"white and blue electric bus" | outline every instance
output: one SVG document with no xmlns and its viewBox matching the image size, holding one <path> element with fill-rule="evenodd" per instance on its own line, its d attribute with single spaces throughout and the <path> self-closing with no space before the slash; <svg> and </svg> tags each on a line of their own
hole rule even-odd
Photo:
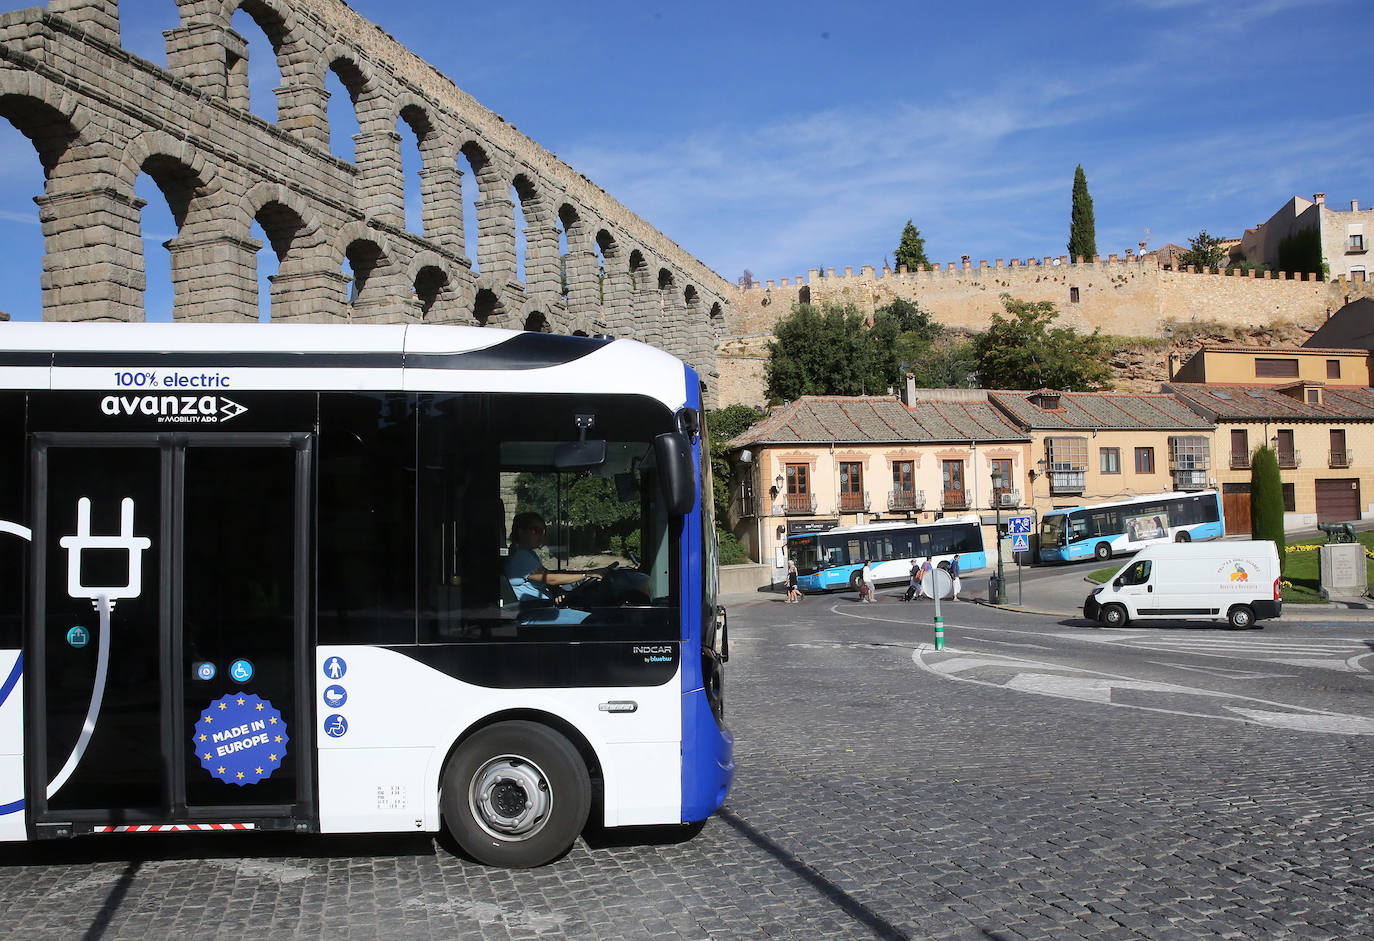
<svg viewBox="0 0 1374 941">
<path fill-rule="evenodd" d="M 720 807 L 733 776 L 732 738 L 723 721 L 724 612 L 715 606 L 717 575 L 699 377 L 673 357 L 637 343 L 473 328 L 408 326 L 0 324 L 0 840 L 153 830 L 285 829 L 325 833 L 433 832 L 446 825 L 465 852 L 492 866 L 538 866 L 567 851 L 594 811 L 605 826 L 696 824 Z M 530 562 L 513 572 L 517 528 Z"/>
<path fill-rule="evenodd" d="M 798 568 L 798 584 L 802 591 L 815 592 L 850 588 L 857 590 L 863 563 L 867 560 L 875 583 L 905 582 L 909 577 L 912 560 L 929 558 L 934 566 L 946 562 L 959 553 L 961 573 L 986 568 L 987 563 L 979 518 L 976 513 L 942 518 L 930 523 L 877 523 L 835 528 L 824 532 L 792 535 L 788 540 L 788 552 Z"/>
<path fill-rule="evenodd" d="M 1167 492 L 1078 507 L 1049 510 L 1041 517 L 1039 556 L 1042 562 L 1064 562 L 1092 558 L 1103 562 L 1118 554 L 1133 552 L 1146 545 L 1172 541 L 1182 542 L 1218 539 L 1226 534 L 1219 492 L 1211 490 L 1198 492 Z"/>
</svg>

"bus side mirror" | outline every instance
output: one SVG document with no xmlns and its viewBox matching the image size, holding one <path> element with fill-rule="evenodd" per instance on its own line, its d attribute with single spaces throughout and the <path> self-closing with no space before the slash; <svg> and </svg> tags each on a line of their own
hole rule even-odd
<svg viewBox="0 0 1374 941">
<path fill-rule="evenodd" d="M 680 432 L 671 432 L 658 435 L 654 440 L 655 455 L 661 494 L 667 511 L 673 515 L 684 515 L 691 511 L 696 501 L 694 465 L 690 443 L 686 435 Z"/>
</svg>

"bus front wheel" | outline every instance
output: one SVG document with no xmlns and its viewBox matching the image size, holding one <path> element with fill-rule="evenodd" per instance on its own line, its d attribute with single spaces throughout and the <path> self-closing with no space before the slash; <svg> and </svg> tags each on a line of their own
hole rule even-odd
<svg viewBox="0 0 1374 941">
<path fill-rule="evenodd" d="M 850 576 L 849 584 L 852 591 L 860 591 L 860 586 L 862 582 L 861 571 L 856 571 Z"/>
<path fill-rule="evenodd" d="M 1106 561 L 1110 559 L 1112 555 L 1111 547 L 1108 543 L 1103 542 L 1096 544 L 1095 551 L 1095 555 L 1098 560 L 1102 561 Z"/>
<path fill-rule="evenodd" d="M 446 826 L 461 848 L 481 863 L 506 868 L 530 868 L 550 862 L 567 852 L 585 825 L 590 810 L 591 788 L 587 767 L 574 746 L 565 737 L 543 725 L 522 721 L 498 723 L 475 733 L 462 744 L 446 765 L 442 779 L 441 806 Z"/>
</svg>

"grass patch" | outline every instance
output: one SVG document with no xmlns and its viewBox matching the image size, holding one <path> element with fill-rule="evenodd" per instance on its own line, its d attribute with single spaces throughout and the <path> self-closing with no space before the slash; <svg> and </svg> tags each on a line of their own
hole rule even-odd
<svg viewBox="0 0 1374 941">
<path fill-rule="evenodd" d="M 1316 548 L 1325 543 L 1325 538 L 1321 537 L 1288 544 L 1283 561 L 1283 578 L 1282 597 L 1284 602 L 1298 604 L 1326 603 L 1320 594 L 1319 554 Z M 1374 532 L 1361 532 L 1356 534 L 1357 540 L 1365 549 L 1367 581 L 1374 585 L 1374 558 L 1369 557 L 1374 550 Z"/>
<path fill-rule="evenodd" d="M 1282 599 L 1285 603 L 1300 604 L 1316 604 L 1327 603 L 1320 595 L 1320 573 L 1317 547 L 1326 543 L 1325 536 L 1288 544 L 1283 563 Z M 1374 585 L 1374 558 L 1370 557 L 1374 549 L 1374 532 L 1361 532 L 1356 534 L 1358 542 L 1365 548 L 1368 584 Z M 1091 572 L 1086 578 L 1100 584 L 1105 583 L 1121 568 L 1119 564 Z"/>
</svg>

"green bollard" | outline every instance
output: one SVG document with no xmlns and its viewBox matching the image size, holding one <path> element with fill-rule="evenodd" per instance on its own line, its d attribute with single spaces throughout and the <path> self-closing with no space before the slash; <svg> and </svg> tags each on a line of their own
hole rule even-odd
<svg viewBox="0 0 1374 941">
<path fill-rule="evenodd" d="M 934 642 L 936 651 L 943 650 L 945 645 L 944 636 L 944 626 L 942 617 L 937 615 L 934 620 Z"/>
</svg>

